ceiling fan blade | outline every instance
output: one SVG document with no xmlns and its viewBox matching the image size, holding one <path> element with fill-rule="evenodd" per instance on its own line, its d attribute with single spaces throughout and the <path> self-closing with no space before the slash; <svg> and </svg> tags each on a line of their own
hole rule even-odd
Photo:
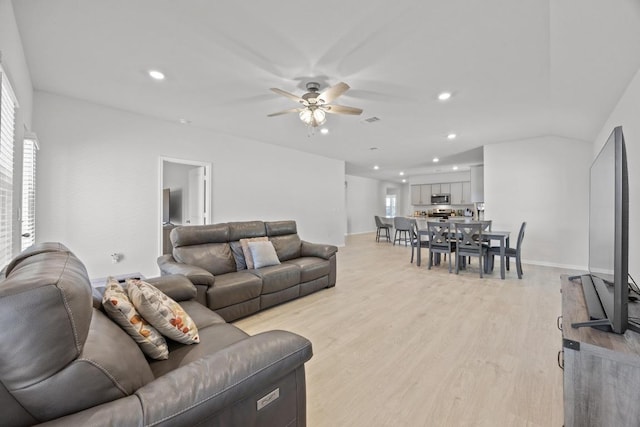
<svg viewBox="0 0 640 427">
<path fill-rule="evenodd" d="M 268 114 L 268 117 L 271 117 L 285 114 L 290 113 L 294 113 L 299 112 L 304 108 L 295 108 L 291 109 L 285 110 L 270 114 Z"/>
<path fill-rule="evenodd" d="M 272 91 L 278 94 L 289 98 L 299 103 L 303 103 L 306 102 L 302 98 L 295 95 L 289 92 L 276 88 L 271 88 Z"/>
<path fill-rule="evenodd" d="M 341 95 L 349 89 L 350 89 L 350 86 L 343 82 L 341 82 L 333 86 L 320 93 L 317 98 L 322 100 L 326 105 Z"/>
<path fill-rule="evenodd" d="M 363 111 L 362 109 L 358 108 L 339 105 L 324 105 L 323 108 L 327 113 L 337 114 L 360 115 Z"/>
</svg>

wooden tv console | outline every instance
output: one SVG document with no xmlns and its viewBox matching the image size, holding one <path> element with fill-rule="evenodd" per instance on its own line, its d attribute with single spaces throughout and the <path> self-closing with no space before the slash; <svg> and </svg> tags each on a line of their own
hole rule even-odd
<svg viewBox="0 0 640 427">
<path fill-rule="evenodd" d="M 567 275 L 561 275 L 562 306 L 562 351 L 559 357 L 559 362 L 564 368 L 563 380 L 564 394 L 564 427 L 609 426 L 640 426 L 640 334 L 629 330 L 622 335 L 600 331 L 590 327 L 572 328 L 571 323 L 588 320 L 580 278 L 570 282 Z M 629 303 L 629 316 L 640 317 L 640 303 Z"/>
</svg>

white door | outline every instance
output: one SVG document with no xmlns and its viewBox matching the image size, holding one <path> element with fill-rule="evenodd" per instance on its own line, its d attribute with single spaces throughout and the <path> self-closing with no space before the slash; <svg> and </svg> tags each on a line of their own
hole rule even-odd
<svg viewBox="0 0 640 427">
<path fill-rule="evenodd" d="M 206 219 L 208 214 L 205 209 L 206 203 L 207 183 L 207 179 L 204 167 L 200 166 L 189 170 L 188 211 L 187 220 L 190 225 L 202 225 L 206 223 Z"/>
</svg>

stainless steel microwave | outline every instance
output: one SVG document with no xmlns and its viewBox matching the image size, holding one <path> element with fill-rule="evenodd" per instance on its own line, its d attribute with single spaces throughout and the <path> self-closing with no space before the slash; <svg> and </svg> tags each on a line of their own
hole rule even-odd
<svg viewBox="0 0 640 427">
<path fill-rule="evenodd" d="M 450 194 L 433 194 L 431 197 L 431 204 L 438 205 L 445 205 L 450 204 Z"/>
</svg>

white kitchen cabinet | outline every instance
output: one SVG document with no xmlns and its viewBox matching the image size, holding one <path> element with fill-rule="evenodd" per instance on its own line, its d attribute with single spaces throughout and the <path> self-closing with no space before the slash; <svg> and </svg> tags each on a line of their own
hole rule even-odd
<svg viewBox="0 0 640 427">
<path fill-rule="evenodd" d="M 457 205 L 462 204 L 462 197 L 463 189 L 462 191 L 463 183 L 461 182 L 450 183 L 450 189 L 451 199 L 450 203 L 453 205 Z"/>
<path fill-rule="evenodd" d="M 411 185 L 411 201 L 412 205 L 420 205 L 422 204 L 421 199 L 421 185 Z"/>
<path fill-rule="evenodd" d="M 424 184 L 422 185 L 421 186 L 421 194 L 422 204 L 425 205 L 430 205 L 431 203 L 432 185 L 430 184 Z"/>
<path fill-rule="evenodd" d="M 441 184 L 431 184 L 431 194 L 441 194 Z"/>
<path fill-rule="evenodd" d="M 471 192 L 471 183 L 467 181 L 462 183 L 462 197 L 461 204 L 468 204 L 472 203 Z"/>
<path fill-rule="evenodd" d="M 440 194 L 449 194 L 451 193 L 451 189 L 450 188 L 451 184 L 449 183 L 441 183 L 440 186 Z"/>
</svg>

